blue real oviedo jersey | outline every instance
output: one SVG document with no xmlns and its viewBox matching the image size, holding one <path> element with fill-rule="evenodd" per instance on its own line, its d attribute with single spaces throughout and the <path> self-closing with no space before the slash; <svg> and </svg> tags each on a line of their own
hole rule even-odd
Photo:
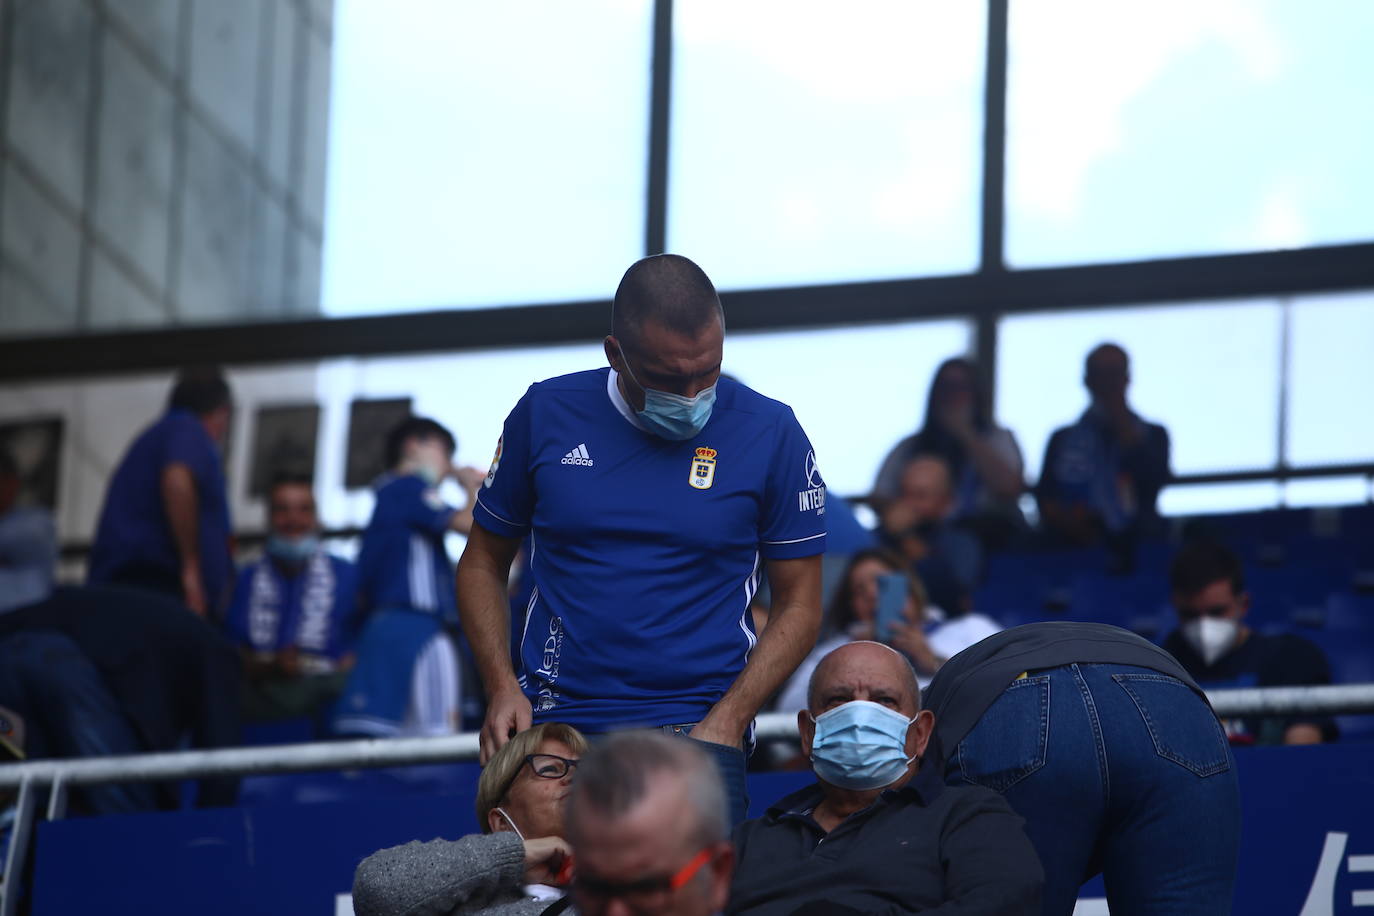
<svg viewBox="0 0 1374 916">
<path fill-rule="evenodd" d="M 533 385 L 510 413 L 491 469 L 473 510 L 476 522 L 497 535 L 516 539 L 532 532 L 530 570 L 534 583 L 519 648 L 519 679 L 539 721 L 562 720 L 589 732 L 698 721 L 735 681 L 757 639 L 748 610 L 765 560 L 807 557 L 824 552 L 824 488 L 810 444 L 790 408 L 727 378 L 719 380 L 715 410 L 701 433 L 686 441 L 666 441 L 639 428 L 616 390 L 614 373 L 605 368 L 559 377 Z"/>
</svg>

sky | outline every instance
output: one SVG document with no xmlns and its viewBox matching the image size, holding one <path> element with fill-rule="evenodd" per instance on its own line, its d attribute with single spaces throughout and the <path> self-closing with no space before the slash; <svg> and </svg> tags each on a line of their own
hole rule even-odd
<svg viewBox="0 0 1374 916">
<path fill-rule="evenodd" d="M 337 12 L 323 287 L 325 313 L 347 315 L 608 298 L 625 266 L 643 253 L 651 3 L 644 0 L 525 1 L 500 4 L 431 0 L 340 0 Z M 1374 5 L 1360 0 L 1098 3 L 1091 0 L 1012 0 L 1009 51 L 1006 252 L 1012 268 L 1283 248 L 1374 239 L 1374 119 L 1353 115 L 1372 106 Z M 729 299 L 730 289 L 971 272 L 977 265 L 985 13 L 979 3 L 693 0 L 676 6 L 667 245 L 698 260 Z M 1303 465 L 1374 459 L 1374 426 L 1350 423 L 1349 397 L 1374 383 L 1374 293 L 1009 316 L 999 328 L 997 415 L 1016 434 L 1033 480 L 1049 432 L 1082 412 L 1081 358 L 1098 341 L 1114 339 L 1131 351 L 1137 410 L 1172 429 L 1177 473 L 1267 467 L 1280 457 Z M 918 425 L 930 374 L 940 360 L 970 348 L 967 321 L 730 336 L 725 366 L 749 384 L 796 407 L 834 490 L 863 493 L 888 445 Z M 459 434 L 461 460 L 484 466 L 505 413 L 532 380 L 603 363 L 595 340 L 582 346 L 348 363 L 357 385 L 414 390 L 418 405 L 446 411 Z M 1263 484 L 1166 492 L 1166 510 L 1272 505 L 1280 491 Z M 1367 495 L 1366 481 L 1290 484 L 1289 498 L 1342 501 Z"/>
</svg>

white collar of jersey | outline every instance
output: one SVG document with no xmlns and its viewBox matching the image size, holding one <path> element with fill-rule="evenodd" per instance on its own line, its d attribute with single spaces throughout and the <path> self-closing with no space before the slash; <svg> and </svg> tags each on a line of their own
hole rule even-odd
<svg viewBox="0 0 1374 916">
<path fill-rule="evenodd" d="M 636 428 L 647 433 L 648 429 L 639 418 L 633 408 L 622 395 L 618 385 L 618 375 L 615 369 L 611 368 L 608 375 L 607 392 L 612 403 L 623 417 Z"/>
</svg>

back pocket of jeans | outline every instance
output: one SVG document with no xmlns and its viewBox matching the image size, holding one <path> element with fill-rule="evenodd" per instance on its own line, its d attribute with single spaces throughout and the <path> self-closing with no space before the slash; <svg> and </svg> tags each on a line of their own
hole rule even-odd
<svg viewBox="0 0 1374 916">
<path fill-rule="evenodd" d="M 1021 678 L 1009 685 L 985 712 L 974 727 L 958 745 L 960 775 L 967 782 L 1003 792 L 1045 765 L 1048 734 L 1049 699 L 1049 676 Z"/>
<path fill-rule="evenodd" d="M 1188 769 L 1199 776 L 1207 776 L 1226 771 L 1230 765 L 1230 755 L 1225 734 L 1211 709 L 1183 682 L 1165 675 L 1135 674 L 1114 674 L 1113 678 L 1132 699 L 1140 713 L 1160 756 Z"/>
</svg>

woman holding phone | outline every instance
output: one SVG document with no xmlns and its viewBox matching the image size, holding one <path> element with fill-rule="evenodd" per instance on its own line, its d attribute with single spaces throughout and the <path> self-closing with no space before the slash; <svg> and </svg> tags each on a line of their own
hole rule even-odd
<svg viewBox="0 0 1374 916">
<path fill-rule="evenodd" d="M 806 696 L 810 676 L 820 659 L 837 647 L 856 640 L 878 640 L 903 653 L 912 662 L 923 687 L 946 659 L 1002 628 L 984 615 L 971 613 L 947 620 L 943 612 L 929 604 L 923 585 L 899 557 L 885 550 L 871 549 L 854 554 L 827 611 L 825 627 L 815 646 L 780 692 L 774 708 L 788 712 L 807 707 Z"/>
</svg>

